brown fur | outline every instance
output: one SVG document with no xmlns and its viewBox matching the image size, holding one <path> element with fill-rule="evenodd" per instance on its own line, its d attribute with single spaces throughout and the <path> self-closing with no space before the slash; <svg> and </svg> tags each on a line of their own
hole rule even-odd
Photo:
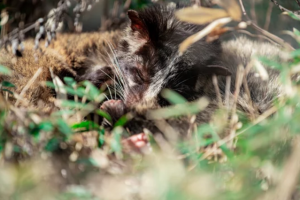
<svg viewBox="0 0 300 200">
<path fill-rule="evenodd" d="M 0 50 L 0 64 L 7 67 L 13 71 L 12 76 L 0 76 L 0 81 L 8 81 L 12 83 L 16 86 L 13 90 L 16 94 L 20 94 L 21 92 L 40 67 L 42 68 L 42 72 L 39 76 L 27 91 L 23 97 L 32 105 L 37 106 L 39 101 L 42 101 L 50 106 L 54 98 L 55 93 L 49 88 L 42 84 L 45 81 L 51 81 L 52 79 L 51 74 L 49 69 L 51 68 L 55 74 L 62 79 L 66 76 L 70 76 L 79 81 L 84 80 L 84 74 L 88 73 L 90 69 L 92 74 L 93 72 L 92 68 L 96 67 L 99 69 L 106 66 L 110 66 L 112 62 L 108 58 L 114 56 L 111 49 L 115 49 L 118 41 L 120 33 L 116 32 L 108 33 L 97 33 L 67 34 L 62 34 L 57 36 L 57 40 L 53 41 L 48 48 L 44 48 L 44 42 L 41 42 L 39 51 L 34 50 L 34 40 L 27 40 L 25 43 L 25 49 L 23 53 L 23 56 L 18 58 L 9 51 L 3 50 L 5 49 Z M 10 98 L 14 103 L 15 99 Z M 36 54 L 38 59 L 33 56 Z"/>
</svg>

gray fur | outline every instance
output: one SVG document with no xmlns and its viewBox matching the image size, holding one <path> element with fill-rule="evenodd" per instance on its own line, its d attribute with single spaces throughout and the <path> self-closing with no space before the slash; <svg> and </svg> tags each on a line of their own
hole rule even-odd
<svg viewBox="0 0 300 200">
<path fill-rule="evenodd" d="M 222 64 L 232 72 L 231 81 L 230 106 L 233 102 L 233 92 L 236 90 L 235 85 L 238 67 L 242 65 L 245 69 L 254 57 L 265 57 L 269 59 L 274 60 L 280 63 L 289 62 L 285 52 L 280 49 L 279 46 L 276 46 L 267 42 L 260 42 L 251 40 L 245 37 L 239 37 L 222 43 L 223 52 L 221 56 Z M 267 66 L 264 66 L 267 71 L 269 76 L 269 80 L 263 80 L 258 76 L 254 66 L 253 65 L 247 76 L 247 83 L 250 91 L 252 104 L 257 110 L 259 115 L 260 114 L 271 108 L 273 100 L 285 93 L 279 81 L 279 72 Z M 203 112 L 198 115 L 198 122 L 207 122 L 210 120 L 211 116 L 218 107 L 218 104 L 216 98 L 216 94 L 211 77 L 206 77 L 199 74 L 198 82 L 196 86 L 198 92 L 209 98 L 211 102 L 208 108 Z M 241 85 L 239 96 L 237 102 L 237 108 L 246 113 L 253 112 L 253 107 L 249 103 L 245 95 L 245 88 Z M 225 98 L 226 77 L 218 76 L 218 83 L 223 103 Z"/>
</svg>

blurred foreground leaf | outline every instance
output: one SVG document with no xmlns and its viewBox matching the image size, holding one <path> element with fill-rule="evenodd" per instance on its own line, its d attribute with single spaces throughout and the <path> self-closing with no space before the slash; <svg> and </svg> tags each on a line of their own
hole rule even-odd
<svg viewBox="0 0 300 200">
<path fill-rule="evenodd" d="M 242 16 L 241 8 L 240 7 L 236 0 L 217 0 L 216 3 L 225 9 L 231 18 L 236 21 L 240 21 Z"/>
<path fill-rule="evenodd" d="M 188 103 L 175 105 L 159 109 L 155 110 L 148 111 L 147 114 L 147 118 L 152 120 L 165 119 L 181 116 L 187 115 L 196 114 L 203 110 L 207 107 L 209 103 L 208 99 L 204 98 L 202 98 L 194 102 L 190 102 Z"/>
<path fill-rule="evenodd" d="M 185 103 L 188 101 L 185 98 L 176 92 L 168 89 L 164 89 L 162 92 L 162 96 L 166 99 L 172 104 L 180 104 Z"/>
<path fill-rule="evenodd" d="M 227 17 L 229 16 L 227 12 L 224 10 L 220 9 L 216 9 L 200 7 L 187 7 L 189 8 L 184 8 L 176 12 L 176 16 L 179 20 L 191 23 L 198 24 L 206 24 L 220 18 Z"/>
<path fill-rule="evenodd" d="M 12 71 L 11 73 L 11 70 L 6 67 L 5 67 L 1 65 L 0 66 L 0 74 L 9 75 L 11 75 Z"/>
</svg>

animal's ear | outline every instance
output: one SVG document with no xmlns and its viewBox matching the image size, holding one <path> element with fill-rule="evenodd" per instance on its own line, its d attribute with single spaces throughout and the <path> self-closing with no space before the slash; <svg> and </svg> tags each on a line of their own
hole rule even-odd
<svg viewBox="0 0 300 200">
<path fill-rule="evenodd" d="M 214 74 L 220 76 L 230 76 L 232 73 L 229 71 L 230 70 L 222 66 L 218 65 L 209 65 L 206 67 L 201 69 L 202 74 L 203 73 L 212 74 L 210 75 Z"/>
<path fill-rule="evenodd" d="M 148 37 L 148 31 L 146 26 L 142 19 L 140 17 L 137 11 L 131 10 L 128 11 L 128 16 L 131 21 L 131 28 L 133 31 L 137 31 L 143 35 L 141 36 Z"/>
</svg>

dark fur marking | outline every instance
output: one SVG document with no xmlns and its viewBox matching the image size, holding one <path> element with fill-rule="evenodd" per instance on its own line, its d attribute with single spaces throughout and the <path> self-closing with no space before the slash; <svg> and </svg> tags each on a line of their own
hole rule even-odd
<svg viewBox="0 0 300 200">
<path fill-rule="evenodd" d="M 120 45 L 122 49 L 122 51 L 128 51 L 129 49 L 129 44 L 126 40 L 122 40 L 120 43 Z"/>
</svg>

